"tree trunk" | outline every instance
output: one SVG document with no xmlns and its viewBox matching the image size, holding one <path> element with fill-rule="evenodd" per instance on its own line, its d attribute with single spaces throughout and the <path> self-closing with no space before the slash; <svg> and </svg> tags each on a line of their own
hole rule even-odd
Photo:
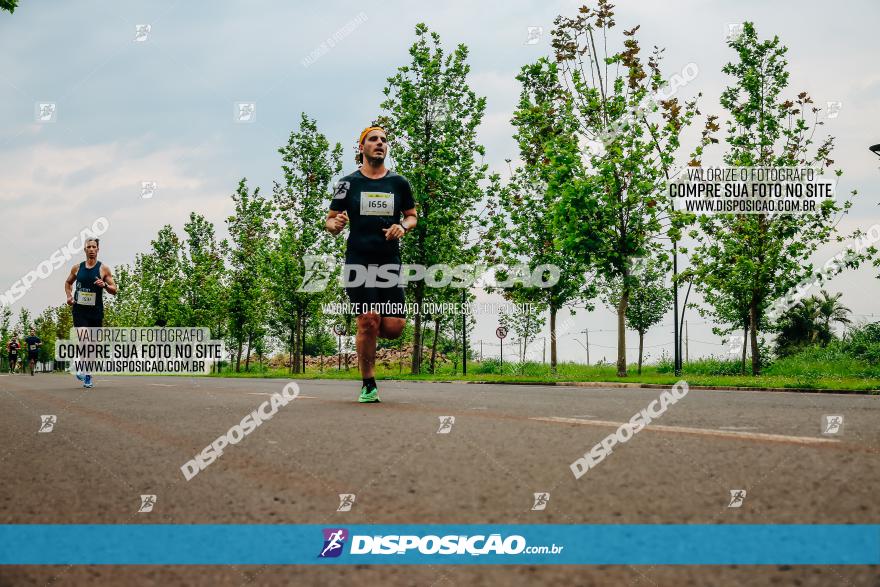
<svg viewBox="0 0 880 587">
<path fill-rule="evenodd" d="M 623 285 L 621 297 L 617 310 L 618 326 L 618 345 L 617 368 L 617 377 L 627 377 L 626 344 L 625 315 L 628 304 L 630 292 L 628 285 Z M 624 274 L 624 284 L 626 284 L 627 276 Z"/>
<path fill-rule="evenodd" d="M 235 371 L 240 373 L 240 369 L 241 357 L 242 353 L 243 339 L 239 337 L 238 341 Z"/>
<path fill-rule="evenodd" d="M 639 330 L 639 343 L 638 366 L 638 375 L 642 374 L 643 350 L 644 332 Z"/>
<path fill-rule="evenodd" d="M 434 336 L 432 344 L 432 349 L 430 365 L 431 373 L 434 374 L 435 372 L 435 364 L 437 351 L 437 347 L 439 335 L 439 331 L 440 323 L 439 318 L 435 318 L 434 323 L 435 324 L 434 331 Z"/>
<path fill-rule="evenodd" d="M 411 369 L 411 374 L 419 374 L 421 370 L 421 357 L 422 335 L 422 314 L 420 310 L 416 314 L 414 326 L 413 347 Z M 421 310 L 423 299 L 421 281 L 416 285 L 416 300 L 417 308 Z"/>
<path fill-rule="evenodd" d="M 294 373 L 294 358 L 295 332 L 295 326 L 291 324 L 290 328 L 289 349 L 289 357 L 288 364 L 290 373 Z"/>
<path fill-rule="evenodd" d="M 753 294 L 750 304 L 749 310 L 750 314 L 750 338 L 752 357 L 752 374 L 755 376 L 760 375 L 761 370 L 760 357 L 757 335 L 758 326 L 757 322 L 758 318 L 758 301 L 757 296 Z"/>
<path fill-rule="evenodd" d="M 301 315 L 298 309 L 295 315 L 293 328 L 295 332 L 294 340 L 293 359 L 293 373 L 300 373 L 300 357 L 301 335 L 300 325 L 301 323 Z"/>
<path fill-rule="evenodd" d="M 747 349 L 748 347 L 749 329 L 749 321 L 747 321 L 744 326 L 743 335 L 742 355 L 741 362 L 741 372 L 744 376 L 746 372 Z"/>
<path fill-rule="evenodd" d="M 302 372 L 304 375 L 306 371 L 306 364 L 305 345 L 306 337 L 307 321 L 305 311 L 302 315 L 301 340 Z"/>
<path fill-rule="evenodd" d="M 557 309 L 551 306 L 550 311 L 550 323 L 551 349 L 551 359 L 550 363 L 551 367 L 551 373 L 555 374 L 557 367 L 557 357 L 556 334 L 556 319 Z"/>
<path fill-rule="evenodd" d="M 251 351 L 252 342 L 253 334 L 249 332 L 248 337 L 247 350 L 245 366 L 245 371 L 249 371 L 249 366 Z"/>
</svg>

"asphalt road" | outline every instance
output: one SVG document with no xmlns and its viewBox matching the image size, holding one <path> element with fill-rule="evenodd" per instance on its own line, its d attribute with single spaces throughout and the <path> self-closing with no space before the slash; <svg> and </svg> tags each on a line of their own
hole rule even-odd
<svg viewBox="0 0 880 587">
<path fill-rule="evenodd" d="M 576 481 L 568 465 L 661 394 L 661 390 L 380 382 L 381 404 L 357 404 L 358 382 L 300 381 L 300 396 L 188 482 L 179 467 L 285 385 L 286 380 L 97 376 L 94 390 L 82 390 L 71 375 L 0 376 L 0 523 L 275 523 L 318 524 L 524 523 L 593 524 L 880 523 L 880 396 L 692 390 L 655 422 Z M 198 567 L 32 566 L 0 568 L 0 585 L 44 584 L 197 585 L 373 584 L 394 585 L 880 585 L 878 567 L 686 566 L 338 567 Z M 824 414 L 844 415 L 843 431 L 833 436 L 820 433 Z M 141 494 L 155 494 L 158 502 L 151 513 L 137 513 Z M 338 513 L 339 493 L 356 494 L 352 510 Z M 546 510 L 532 511 L 534 492 L 550 492 Z M 741 508 L 729 508 L 731 489 L 747 490 Z M 42 415 L 57 416 L 52 433 L 38 433 Z M 456 417 L 449 433 L 438 433 L 442 417 Z"/>
</svg>

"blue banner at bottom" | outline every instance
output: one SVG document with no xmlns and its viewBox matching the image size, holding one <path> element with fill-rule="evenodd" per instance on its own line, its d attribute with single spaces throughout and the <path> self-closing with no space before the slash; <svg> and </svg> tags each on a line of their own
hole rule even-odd
<svg viewBox="0 0 880 587">
<path fill-rule="evenodd" d="M 458 564 L 673 565 L 766 564 L 857 565 L 880 564 L 880 525 L 336 525 L 65 525 L 0 525 L 0 564 L 203 565 L 402 564 Z"/>
</svg>

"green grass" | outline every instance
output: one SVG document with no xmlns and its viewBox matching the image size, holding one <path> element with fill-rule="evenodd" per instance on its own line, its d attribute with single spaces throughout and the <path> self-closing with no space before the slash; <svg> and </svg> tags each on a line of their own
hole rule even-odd
<svg viewBox="0 0 880 587">
<path fill-rule="evenodd" d="M 668 364 L 645 366 L 641 375 L 636 375 L 636 366 L 631 366 L 628 377 L 618 379 L 614 365 L 587 365 L 572 363 L 559 363 L 556 375 L 551 372 L 549 366 L 539 363 L 505 363 L 503 369 L 497 360 L 468 363 L 468 376 L 463 376 L 448 363 L 438 367 L 436 374 L 410 375 L 406 363 L 401 373 L 398 365 L 387 367 L 380 364 L 376 365 L 376 378 L 431 381 L 450 380 L 544 383 L 560 381 L 648 383 L 670 385 L 683 378 L 691 385 L 807 389 L 841 389 L 857 391 L 880 391 L 880 368 L 847 356 L 830 357 L 826 354 L 821 361 L 817 356 L 798 356 L 780 360 L 769 367 L 763 375 L 756 377 L 738 374 L 739 362 L 716 359 L 703 359 L 685 365 L 682 376 L 676 378 Z M 348 370 L 337 371 L 335 366 L 326 366 L 323 372 L 313 368 L 304 374 L 292 374 L 286 369 L 260 369 L 258 365 L 250 372 L 236 373 L 225 370 L 217 376 L 230 377 L 264 377 L 316 379 L 361 379 L 356 367 L 353 363 Z"/>
</svg>

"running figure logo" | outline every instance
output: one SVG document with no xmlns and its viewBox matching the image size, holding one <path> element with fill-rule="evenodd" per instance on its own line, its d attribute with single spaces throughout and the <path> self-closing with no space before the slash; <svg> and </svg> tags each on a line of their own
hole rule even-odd
<svg viewBox="0 0 880 587">
<path fill-rule="evenodd" d="M 255 121 L 256 115 L 256 104 L 253 102 L 237 102 L 235 105 L 235 122 L 240 123 L 251 123 Z"/>
<path fill-rule="evenodd" d="M 346 181 L 340 181 L 335 185 L 333 199 L 345 199 L 348 192 L 350 188 L 350 182 Z"/>
<path fill-rule="evenodd" d="M 527 29 L 527 38 L 524 44 L 529 45 L 533 45 L 538 44 L 543 33 L 543 27 L 539 26 L 528 26 Z"/>
<path fill-rule="evenodd" d="M 727 508 L 739 508 L 742 506 L 747 493 L 746 490 L 734 489 L 736 490 L 730 490 L 730 501 Z"/>
<path fill-rule="evenodd" d="M 827 435 L 835 435 L 841 433 L 843 426 L 843 415 L 824 415 L 822 419 L 822 434 Z"/>
<path fill-rule="evenodd" d="M 44 123 L 49 122 L 56 122 L 56 103 L 38 103 L 36 108 L 37 112 L 36 118 L 38 122 Z"/>
<path fill-rule="evenodd" d="M 327 287 L 333 272 L 333 268 L 329 259 L 321 255 L 303 255 L 304 269 L 303 281 L 297 291 L 311 293 L 324 291 Z"/>
<path fill-rule="evenodd" d="M 356 498 L 356 494 L 339 494 L 340 502 L 336 512 L 345 512 L 350 511 Z"/>
<path fill-rule="evenodd" d="M 148 513 L 152 511 L 156 503 L 156 495 L 141 495 L 141 504 L 138 510 L 139 513 Z"/>
<path fill-rule="evenodd" d="M 541 511 L 545 509 L 549 501 L 549 493 L 545 492 L 538 493 L 534 493 L 534 503 L 531 509 L 533 511 Z"/>
<path fill-rule="evenodd" d="M 349 534 L 347 530 L 342 528 L 331 528 L 327 529 L 323 529 L 324 541 L 322 550 L 318 556 L 320 558 L 331 558 L 340 556 L 343 551 L 344 544 L 347 539 Z"/>
<path fill-rule="evenodd" d="M 151 24 L 135 24 L 135 35 L 134 42 L 143 42 L 147 41 L 150 35 L 151 31 Z"/>
<path fill-rule="evenodd" d="M 446 434 L 450 433 L 455 422 L 455 416 L 439 416 L 440 424 L 436 434 Z"/>
<path fill-rule="evenodd" d="M 151 199 L 155 194 L 158 188 L 157 182 L 153 181 L 141 181 L 141 199 Z"/>
<path fill-rule="evenodd" d="M 38 430 L 39 433 L 47 433 L 52 432 L 54 426 L 57 421 L 57 417 L 54 415 L 41 415 L 41 424 Z"/>
</svg>

